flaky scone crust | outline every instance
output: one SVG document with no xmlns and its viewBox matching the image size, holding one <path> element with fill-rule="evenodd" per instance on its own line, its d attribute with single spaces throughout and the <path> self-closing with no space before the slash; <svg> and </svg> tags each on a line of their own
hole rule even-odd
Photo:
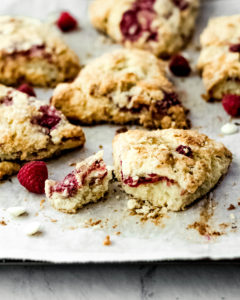
<svg viewBox="0 0 240 300">
<path fill-rule="evenodd" d="M 216 185 L 219 180 L 227 171 L 232 159 L 232 154 L 223 144 L 210 139 L 205 135 L 192 130 L 167 129 L 154 131 L 132 130 L 115 136 L 113 143 L 113 151 L 115 174 L 117 178 L 122 184 L 124 190 L 133 195 L 137 187 L 131 188 L 123 183 L 122 179 L 129 176 L 133 178 L 145 177 L 150 174 L 156 174 L 167 178 L 174 181 L 179 191 L 178 195 L 178 202 L 175 203 L 168 209 L 173 210 L 179 210 L 184 209 L 186 205 L 201 197 L 211 190 Z M 181 145 L 188 146 L 192 151 L 192 156 L 189 157 L 176 151 L 177 147 Z M 141 199 L 147 200 L 151 203 L 153 199 Z M 171 201 L 175 200 L 172 197 Z"/>
<path fill-rule="evenodd" d="M 0 161 L 27 161 L 45 159 L 56 155 L 64 150 L 75 148 L 83 145 L 85 141 L 85 137 L 81 127 L 70 124 L 60 112 L 57 113 L 60 119 L 59 123 L 52 129 L 48 132 L 46 129 L 34 122 L 34 119 L 39 118 L 42 114 L 39 107 L 46 106 L 44 103 L 17 90 L 0 85 L 0 140 Z M 13 163 L 13 168 L 17 167 Z"/>
<path fill-rule="evenodd" d="M 148 50 L 161 57 L 165 57 L 177 52 L 186 45 L 194 29 L 195 23 L 199 5 L 199 0 L 188 0 L 186 8 L 182 10 L 171 0 L 156 0 L 153 6 L 154 13 L 151 9 L 150 14 L 154 15 L 151 27 L 154 33 L 157 33 L 158 37 L 154 40 L 149 40 L 147 35 L 144 33 L 136 40 L 125 39 L 121 31 L 120 26 L 123 15 L 128 11 L 131 11 L 134 5 L 138 1 L 132 0 L 94 0 L 90 6 L 89 13 L 91 22 L 95 28 L 110 36 L 116 42 L 124 44 L 124 46 L 131 48 L 138 48 Z"/>
<path fill-rule="evenodd" d="M 61 38 L 59 33 L 47 24 L 44 24 L 37 20 L 24 17 L 20 17 L 0 16 L 0 25 L 1 29 L 0 36 L 0 82 L 6 85 L 16 86 L 23 82 L 27 82 L 32 85 L 44 87 L 55 87 L 57 83 L 71 80 L 75 78 L 80 69 L 79 61 L 77 56 L 67 45 Z"/>
<path fill-rule="evenodd" d="M 102 122 L 110 122 L 120 124 L 132 122 L 151 128 L 188 128 L 189 124 L 186 117 L 186 111 L 180 103 L 173 103 L 168 98 L 175 93 L 172 83 L 166 78 L 164 68 L 165 66 L 163 62 L 150 53 L 142 50 L 134 50 L 120 49 L 110 53 L 105 54 L 89 63 L 72 83 L 58 85 L 53 94 L 51 102 L 56 108 L 60 110 L 71 120 L 77 120 L 83 124 L 90 124 Z"/>
<path fill-rule="evenodd" d="M 0 180 L 2 180 L 17 173 L 18 172 L 20 168 L 20 164 L 12 162 L 4 161 L 6 162 L 0 162 Z"/>
<path fill-rule="evenodd" d="M 240 15 L 235 15 L 231 16 L 226 16 L 214 18 L 209 21 L 208 25 L 203 32 L 201 36 L 201 43 L 202 49 L 198 63 L 198 68 L 202 75 L 204 84 L 207 92 L 207 96 L 206 100 L 221 100 L 224 94 L 235 94 L 240 95 L 240 72 L 239 53 L 231 52 L 229 49 L 230 45 L 236 44 L 240 43 L 239 36 L 240 38 Z"/>
</svg>

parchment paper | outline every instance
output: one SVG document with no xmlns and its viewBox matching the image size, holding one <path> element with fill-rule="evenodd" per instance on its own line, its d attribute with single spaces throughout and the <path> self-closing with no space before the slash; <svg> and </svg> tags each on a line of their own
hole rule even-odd
<svg viewBox="0 0 240 300">
<path fill-rule="evenodd" d="M 0 259 L 27 259 L 54 262 L 90 262 L 155 261 L 181 259 L 192 259 L 209 258 L 213 259 L 234 258 L 240 258 L 240 237 L 238 216 L 240 209 L 238 204 L 240 195 L 239 178 L 240 150 L 240 133 L 229 136 L 222 136 L 220 132 L 221 126 L 230 120 L 220 103 L 208 104 L 199 96 L 205 92 L 201 80 L 194 71 L 190 78 L 179 80 L 171 78 L 176 84 L 183 103 L 191 112 L 189 116 L 192 122 L 193 127 L 224 143 L 233 153 L 234 159 L 228 174 L 223 181 L 213 192 L 209 197 L 198 202 L 184 212 L 176 213 L 168 213 L 159 220 L 157 225 L 150 221 L 142 221 L 140 216 L 130 216 L 126 207 L 128 197 L 120 191 L 117 183 L 111 184 L 111 188 L 107 199 L 94 205 L 88 205 L 75 215 L 69 215 L 61 213 L 55 210 L 46 202 L 40 208 L 40 202 L 45 196 L 37 196 L 26 191 L 18 182 L 16 177 L 11 180 L 0 184 L 0 219 L 6 222 L 6 226 L 0 225 Z M 81 0 L 56 1 L 37 0 L 33 1 L 23 0 L 1 0 L 0 14 L 26 15 L 48 20 L 63 10 L 68 10 L 78 17 L 81 30 L 73 33 L 65 34 L 64 38 L 67 42 L 78 54 L 83 64 L 102 53 L 118 47 L 100 36 L 90 25 L 87 16 L 87 8 L 89 1 Z M 95 153 L 102 145 L 107 163 L 112 164 L 112 152 L 111 143 L 116 131 L 119 127 L 111 125 L 101 125 L 92 127 L 84 127 L 87 143 L 83 149 L 73 151 L 57 159 L 48 161 L 49 177 L 55 179 L 62 179 L 72 168 L 68 165 Z M 206 24 L 209 16 L 224 15 L 230 15 L 240 11 L 240 5 L 238 0 L 207 0 L 202 2 L 202 7 L 194 40 L 184 54 L 189 57 L 194 67 L 198 53 L 195 49 L 198 44 L 199 34 Z M 20 205 L 26 207 L 29 214 L 16 219 L 11 218 L 6 211 L 7 207 Z M 24 230 L 32 221 L 39 221 L 42 226 L 42 234 L 32 237 L 26 236 Z M 47 101 L 53 91 L 36 89 L 38 97 Z M 113 243 L 109 246 L 103 246 L 103 240 L 108 233 Z M 231 211 L 227 209 L 231 203 L 237 208 Z"/>
</svg>

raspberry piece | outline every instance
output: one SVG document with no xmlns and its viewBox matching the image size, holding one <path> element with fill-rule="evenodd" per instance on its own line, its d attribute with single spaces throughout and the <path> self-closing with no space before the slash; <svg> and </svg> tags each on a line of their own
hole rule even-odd
<svg viewBox="0 0 240 300">
<path fill-rule="evenodd" d="M 49 131 L 53 130 L 60 121 L 61 119 L 59 115 L 57 110 L 54 107 L 47 105 L 39 107 L 39 111 L 43 114 L 40 116 L 34 117 L 31 121 L 32 124 L 36 124 L 49 130 Z"/>
<path fill-rule="evenodd" d="M 4 96 L 4 97 L 0 99 L 0 104 L 5 104 L 3 105 L 9 106 L 13 104 L 13 100 L 11 96 L 9 95 L 8 95 Z"/>
<path fill-rule="evenodd" d="M 67 195 L 71 197 L 75 195 L 77 193 L 78 187 L 78 183 L 75 175 L 73 170 L 73 172 L 69 174 L 64 178 L 62 182 L 59 182 L 56 186 L 52 187 L 51 192 L 51 193 L 55 192 L 62 193 L 67 193 Z"/>
<path fill-rule="evenodd" d="M 189 64 L 188 62 L 183 56 L 179 55 L 174 55 L 176 56 L 173 56 L 170 62 L 169 67 L 169 68 L 174 75 L 177 76 L 182 77 L 187 76 L 191 73 L 191 69 Z"/>
<path fill-rule="evenodd" d="M 240 53 L 240 43 L 238 44 L 234 44 L 230 45 L 229 50 L 229 51 L 234 52 Z"/>
<path fill-rule="evenodd" d="M 123 15 L 122 19 L 120 23 L 120 28 L 123 35 L 126 39 L 133 41 L 137 40 L 140 36 L 142 32 L 140 24 L 138 23 L 136 11 L 134 10 L 127 10 Z"/>
<path fill-rule="evenodd" d="M 192 149 L 188 146 L 181 145 L 177 147 L 176 150 L 178 153 L 184 155 L 188 157 L 192 157 Z"/>
<path fill-rule="evenodd" d="M 23 186 L 29 191 L 33 193 L 39 194 L 43 194 L 44 190 L 45 180 L 48 179 L 48 172 L 47 167 L 45 163 L 41 161 L 33 161 L 24 165 L 20 170 L 17 176 L 18 179 L 21 185 Z"/>
<path fill-rule="evenodd" d="M 227 95 L 225 95 L 222 100 L 222 104 L 226 112 L 230 115 L 234 117 L 240 116 L 240 97 L 239 95 L 229 94 Z"/>
<path fill-rule="evenodd" d="M 72 31 L 77 28 L 78 24 L 77 20 L 67 12 L 62 12 L 58 20 L 57 21 L 57 25 L 61 31 L 65 32 L 69 32 Z"/>
<path fill-rule="evenodd" d="M 24 84 L 20 85 L 17 89 L 17 90 L 26 94 L 30 96 L 36 97 L 36 94 L 34 90 L 30 85 L 26 84 Z"/>
</svg>

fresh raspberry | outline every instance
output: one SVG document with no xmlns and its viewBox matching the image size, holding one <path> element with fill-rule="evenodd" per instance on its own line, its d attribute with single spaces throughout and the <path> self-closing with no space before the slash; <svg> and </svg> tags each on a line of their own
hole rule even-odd
<svg viewBox="0 0 240 300">
<path fill-rule="evenodd" d="M 191 73 L 191 68 L 188 61 L 182 56 L 178 54 L 174 56 L 173 56 L 169 64 L 169 67 L 172 73 L 176 76 L 182 77 L 187 76 Z"/>
<path fill-rule="evenodd" d="M 78 24 L 77 20 L 67 12 L 62 12 L 58 20 L 57 21 L 57 25 L 61 31 L 65 32 L 69 32 L 72 31 L 77 28 Z"/>
<path fill-rule="evenodd" d="M 30 96 L 36 97 L 36 94 L 34 90 L 30 85 L 26 84 L 24 84 L 20 85 L 17 89 L 17 90 L 26 94 Z"/>
<path fill-rule="evenodd" d="M 240 43 L 238 44 L 234 44 L 230 45 L 229 50 L 229 51 L 234 52 L 240 53 Z"/>
<path fill-rule="evenodd" d="M 192 149 L 188 146 L 181 145 L 177 147 L 176 150 L 178 153 L 184 155 L 188 157 L 192 157 Z"/>
<path fill-rule="evenodd" d="M 230 115 L 234 117 L 240 116 L 240 97 L 239 95 L 229 94 L 227 95 L 225 95 L 222 100 L 222 104 L 226 112 Z"/>
<path fill-rule="evenodd" d="M 48 172 L 47 167 L 45 163 L 41 161 L 33 161 L 24 165 L 20 170 L 17 176 L 18 179 L 21 185 L 22 185 L 29 191 L 33 193 L 39 194 L 43 194 L 44 193 L 44 189 L 45 181 L 48 177 Z"/>
</svg>

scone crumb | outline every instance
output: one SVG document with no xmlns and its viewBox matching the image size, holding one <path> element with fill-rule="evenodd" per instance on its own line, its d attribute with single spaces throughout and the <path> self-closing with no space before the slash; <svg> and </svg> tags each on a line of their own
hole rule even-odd
<svg viewBox="0 0 240 300">
<path fill-rule="evenodd" d="M 110 237 L 111 236 L 107 235 L 104 240 L 103 243 L 104 246 L 108 246 L 112 244 L 111 243 Z"/>
<path fill-rule="evenodd" d="M 5 226 L 8 224 L 4 221 L 6 220 L 1 220 L 0 223 L 0 225 Z"/>
<path fill-rule="evenodd" d="M 228 210 L 233 210 L 237 208 L 232 204 L 230 204 L 228 208 Z"/>
<path fill-rule="evenodd" d="M 76 162 L 71 162 L 73 163 L 69 163 L 69 166 L 76 166 Z"/>
<path fill-rule="evenodd" d="M 58 221 L 56 219 L 52 219 L 50 220 L 52 223 L 56 223 Z"/>
<path fill-rule="evenodd" d="M 115 232 L 115 235 L 120 235 L 122 233 L 118 231 L 119 232 Z"/>
<path fill-rule="evenodd" d="M 43 209 L 44 207 L 45 199 L 42 199 L 40 202 L 40 208 Z"/>
<path fill-rule="evenodd" d="M 99 149 L 103 149 L 103 146 L 101 145 L 99 145 Z"/>
</svg>

